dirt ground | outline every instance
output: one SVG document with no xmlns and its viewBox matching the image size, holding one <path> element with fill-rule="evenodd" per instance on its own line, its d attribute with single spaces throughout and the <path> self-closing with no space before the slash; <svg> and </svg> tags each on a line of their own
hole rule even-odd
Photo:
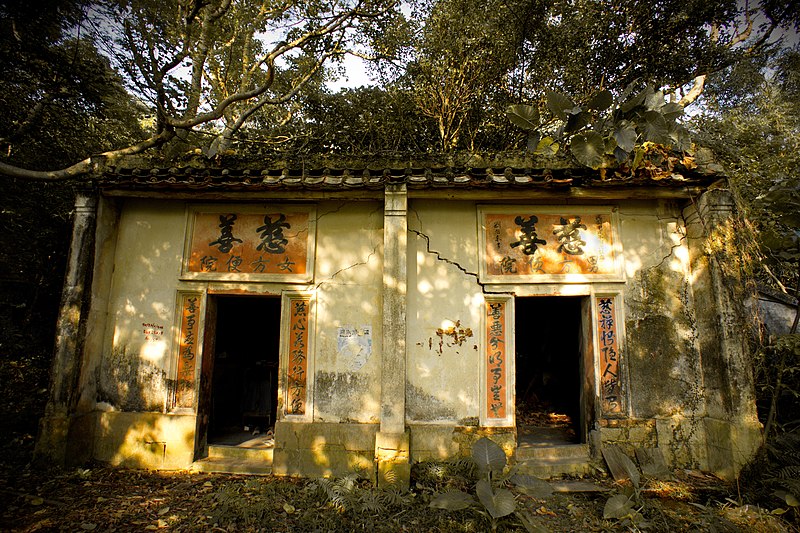
<svg viewBox="0 0 800 533">
<path fill-rule="evenodd" d="M 433 495 L 455 488 L 474 493 L 474 482 L 457 471 L 436 467 L 414 467 L 411 492 L 378 491 L 365 482 L 347 478 L 325 482 L 271 477 L 130 470 L 101 465 L 65 471 L 45 471 L 18 462 L 0 462 L 0 530 L 5 531 L 235 531 L 318 532 L 361 531 L 428 531 L 435 532 L 490 531 L 493 523 L 479 505 L 458 512 L 429 507 Z M 771 509 L 738 504 L 735 487 L 701 473 L 680 471 L 669 481 L 643 481 L 640 493 L 626 518 L 603 518 L 609 498 L 632 490 L 601 476 L 582 480 L 596 485 L 602 492 L 557 493 L 539 498 L 516 493 L 517 510 L 527 520 L 527 530 L 517 512 L 493 522 L 498 531 L 659 531 L 768 532 L 797 531 L 795 509 L 782 516 L 779 499 Z"/>
</svg>

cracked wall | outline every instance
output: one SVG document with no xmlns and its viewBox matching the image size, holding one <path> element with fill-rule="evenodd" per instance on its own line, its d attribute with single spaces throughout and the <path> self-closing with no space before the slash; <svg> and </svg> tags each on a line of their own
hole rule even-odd
<svg viewBox="0 0 800 533">
<path fill-rule="evenodd" d="M 407 416 L 409 423 L 419 422 L 456 424 L 458 420 L 479 416 L 479 391 L 482 343 L 479 332 L 482 324 L 483 291 L 477 280 L 478 258 L 476 204 L 472 202 L 450 202 L 415 200 L 409 206 L 408 282 L 409 292 L 407 341 L 408 351 L 408 380 L 406 388 Z"/>
<path fill-rule="evenodd" d="M 314 386 L 315 410 L 314 417 L 316 421 L 375 423 L 379 422 L 380 408 L 380 374 L 382 323 L 382 285 L 383 207 L 381 203 L 367 202 L 343 204 L 339 202 L 319 202 L 318 207 L 317 241 L 315 283 L 316 297 L 315 382 Z M 351 331 L 362 334 L 359 342 L 342 336 Z M 364 338 L 365 327 L 369 327 L 370 346 Z"/>
<path fill-rule="evenodd" d="M 701 367 L 697 325 L 685 225 L 678 207 L 664 202 L 657 209 L 629 206 L 620 209 L 621 229 L 628 271 L 628 280 L 624 294 L 626 306 L 626 357 L 630 380 L 632 416 L 636 419 L 658 419 L 671 421 L 663 426 L 660 444 L 666 447 L 665 453 L 672 464 L 695 467 L 704 462 L 702 420 L 705 410 L 706 395 Z"/>
</svg>

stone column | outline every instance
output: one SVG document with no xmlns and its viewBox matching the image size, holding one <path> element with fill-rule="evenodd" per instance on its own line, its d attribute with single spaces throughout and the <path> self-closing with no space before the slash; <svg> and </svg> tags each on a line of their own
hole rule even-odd
<svg viewBox="0 0 800 533">
<path fill-rule="evenodd" d="M 83 339 L 84 293 L 90 283 L 94 252 L 94 237 L 96 218 L 97 198 L 93 192 L 81 191 L 76 195 L 72 237 L 67 263 L 59 313 L 56 326 L 55 341 L 50 380 L 50 393 L 44 416 L 41 421 L 35 451 L 35 458 L 63 466 L 66 461 L 67 440 L 72 412 L 78 397 L 77 384 L 80 371 Z"/>
<path fill-rule="evenodd" d="M 407 194 L 405 184 L 387 184 L 385 194 L 383 278 L 383 327 L 381 383 L 381 417 L 380 430 L 376 437 L 375 452 L 378 486 L 392 486 L 402 489 L 408 488 L 410 479 L 409 435 L 405 427 L 406 345 L 407 248 Z"/>
<path fill-rule="evenodd" d="M 697 313 L 697 328 L 701 357 L 706 410 L 704 425 L 709 469 L 724 478 L 732 479 L 756 451 L 761 442 L 761 427 L 757 417 L 752 365 L 748 342 L 752 324 L 748 324 L 743 301 L 748 297 L 740 265 L 741 258 L 737 252 L 737 227 L 735 203 L 729 189 L 716 188 L 707 191 L 684 210 L 692 271 L 692 291 L 696 308 L 710 311 Z"/>
</svg>

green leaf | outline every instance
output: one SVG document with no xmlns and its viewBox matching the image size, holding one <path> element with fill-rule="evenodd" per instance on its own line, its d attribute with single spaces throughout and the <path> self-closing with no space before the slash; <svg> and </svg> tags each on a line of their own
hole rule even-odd
<svg viewBox="0 0 800 533">
<path fill-rule="evenodd" d="M 665 104 L 664 95 L 662 91 L 654 91 L 649 85 L 648 87 L 649 91 L 646 95 L 643 104 L 645 108 L 649 111 L 660 111 Z"/>
<path fill-rule="evenodd" d="M 607 109 L 612 105 L 613 101 L 613 97 L 610 91 L 604 90 L 591 97 L 593 98 L 588 102 L 587 107 L 588 109 L 598 111 L 603 111 Z"/>
<path fill-rule="evenodd" d="M 643 148 L 637 148 L 635 150 L 634 161 L 633 159 L 632 169 L 635 170 L 641 166 L 644 159 L 645 151 Z"/>
<path fill-rule="evenodd" d="M 603 514 L 603 519 L 621 519 L 629 515 L 632 509 L 634 504 L 631 498 L 623 494 L 617 494 L 617 495 L 610 497 L 607 501 L 604 507 Z"/>
<path fill-rule="evenodd" d="M 630 152 L 627 152 L 619 147 L 616 147 L 614 151 L 613 155 L 617 161 L 618 162 L 620 163 L 626 161 L 630 156 Z"/>
<path fill-rule="evenodd" d="M 538 144 L 535 151 L 536 154 L 551 156 L 555 155 L 558 151 L 559 145 L 552 137 L 548 136 L 541 139 Z"/>
<path fill-rule="evenodd" d="M 667 143 L 668 127 L 663 115 L 656 111 L 647 111 L 644 115 L 645 120 L 639 123 L 640 127 L 644 134 L 645 140 L 653 142 L 663 144 Z"/>
<path fill-rule="evenodd" d="M 461 491 L 453 490 L 436 496 L 432 499 L 429 505 L 430 507 L 448 510 L 452 511 L 464 509 L 475 503 L 474 497 Z"/>
<path fill-rule="evenodd" d="M 683 115 L 684 111 L 684 107 L 679 104 L 670 102 L 664 105 L 660 110 L 662 114 L 667 121 L 673 121 Z"/>
<path fill-rule="evenodd" d="M 786 502 L 786 504 L 792 507 L 796 507 L 800 506 L 800 501 L 795 495 L 790 492 L 783 490 L 777 490 L 774 494 Z"/>
<path fill-rule="evenodd" d="M 547 107 L 554 116 L 562 120 L 567 120 L 566 110 L 572 109 L 575 107 L 575 103 L 567 96 L 559 92 L 547 90 L 546 93 L 546 99 Z"/>
<path fill-rule="evenodd" d="M 472 457 L 481 472 L 502 472 L 506 465 L 507 461 L 505 453 L 500 446 L 486 437 L 483 437 L 473 444 L 472 451 Z"/>
<path fill-rule="evenodd" d="M 540 136 L 539 132 L 535 131 L 531 131 L 528 133 L 526 145 L 527 151 L 532 153 L 536 151 L 537 148 L 540 141 Z"/>
<path fill-rule="evenodd" d="M 598 169 L 603 164 L 604 158 L 605 145 L 602 136 L 595 132 L 586 132 L 584 133 L 576 134 L 572 139 L 570 143 L 570 151 L 579 163 L 593 169 Z"/>
<path fill-rule="evenodd" d="M 536 129 L 540 124 L 540 116 L 537 108 L 533 106 L 522 104 L 508 106 L 506 113 L 510 121 L 522 129 L 529 130 Z"/>
<path fill-rule="evenodd" d="M 553 488 L 549 483 L 536 477 L 524 474 L 515 474 L 508 479 L 515 487 L 518 490 L 522 493 L 535 498 L 542 499 L 549 498 L 553 493 Z"/>
<path fill-rule="evenodd" d="M 619 109 L 624 113 L 627 113 L 637 107 L 643 104 L 646 97 L 653 91 L 652 87 L 648 85 L 647 87 L 634 96 L 628 100 L 623 102 Z"/>
<path fill-rule="evenodd" d="M 516 502 L 514 496 L 510 491 L 501 488 L 496 491 L 493 490 L 490 482 L 485 479 L 480 479 L 476 485 L 476 493 L 480 501 L 484 506 L 492 517 L 496 519 L 510 514 L 514 512 L 516 508 Z"/>
<path fill-rule="evenodd" d="M 667 125 L 668 132 L 667 137 L 668 142 L 676 149 L 682 151 L 688 150 L 691 146 L 691 139 L 688 130 L 681 125 L 673 122 L 668 122 Z"/>
<path fill-rule="evenodd" d="M 609 155 L 613 155 L 617 147 L 617 143 L 613 136 L 614 135 L 610 135 L 604 138 L 605 154 Z"/>
<path fill-rule="evenodd" d="M 618 147 L 627 152 L 631 152 L 633 150 L 637 136 L 635 128 L 627 121 L 621 121 L 616 124 L 612 133 Z"/>
<path fill-rule="evenodd" d="M 570 132 L 574 132 L 578 131 L 590 123 L 590 115 L 587 113 L 580 110 L 577 112 L 570 112 L 575 110 L 567 111 L 568 115 L 565 131 Z"/>
</svg>

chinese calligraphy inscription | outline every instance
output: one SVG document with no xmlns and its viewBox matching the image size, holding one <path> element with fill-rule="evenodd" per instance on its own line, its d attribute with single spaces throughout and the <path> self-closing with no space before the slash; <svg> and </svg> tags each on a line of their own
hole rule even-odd
<svg viewBox="0 0 800 533">
<path fill-rule="evenodd" d="M 290 310 L 288 367 L 287 414 L 294 415 L 305 415 L 307 396 L 308 319 L 309 313 L 309 303 L 308 299 L 292 298 L 290 302 Z"/>
<path fill-rule="evenodd" d="M 287 210 L 282 212 L 266 213 L 196 213 L 194 221 L 186 270 L 191 273 L 237 276 L 251 274 L 262 276 L 275 275 L 281 276 L 306 274 L 308 269 L 309 240 L 313 222 L 311 211 Z"/>
<path fill-rule="evenodd" d="M 621 414 L 623 410 L 623 402 L 619 358 L 619 346 L 617 333 L 615 307 L 616 301 L 614 297 L 598 297 L 596 301 L 597 321 L 597 334 L 599 349 L 599 361 L 602 411 L 606 414 Z"/>
<path fill-rule="evenodd" d="M 506 301 L 487 301 L 487 311 L 486 376 L 487 419 L 506 419 L 507 399 L 507 363 L 506 338 L 507 334 L 506 317 Z"/>
<path fill-rule="evenodd" d="M 508 277 L 552 275 L 618 275 L 614 249 L 615 241 L 611 213 L 584 212 L 580 210 L 576 213 L 541 213 L 522 212 L 501 207 L 500 212 L 484 212 L 482 220 L 483 225 L 484 257 L 483 268 L 485 275 L 503 278 Z"/>
<path fill-rule="evenodd" d="M 175 395 L 175 407 L 193 408 L 195 399 L 195 370 L 197 355 L 197 345 L 200 311 L 200 294 L 194 293 L 182 294 L 180 301 L 181 305 L 181 311 L 180 333 Z"/>
</svg>

